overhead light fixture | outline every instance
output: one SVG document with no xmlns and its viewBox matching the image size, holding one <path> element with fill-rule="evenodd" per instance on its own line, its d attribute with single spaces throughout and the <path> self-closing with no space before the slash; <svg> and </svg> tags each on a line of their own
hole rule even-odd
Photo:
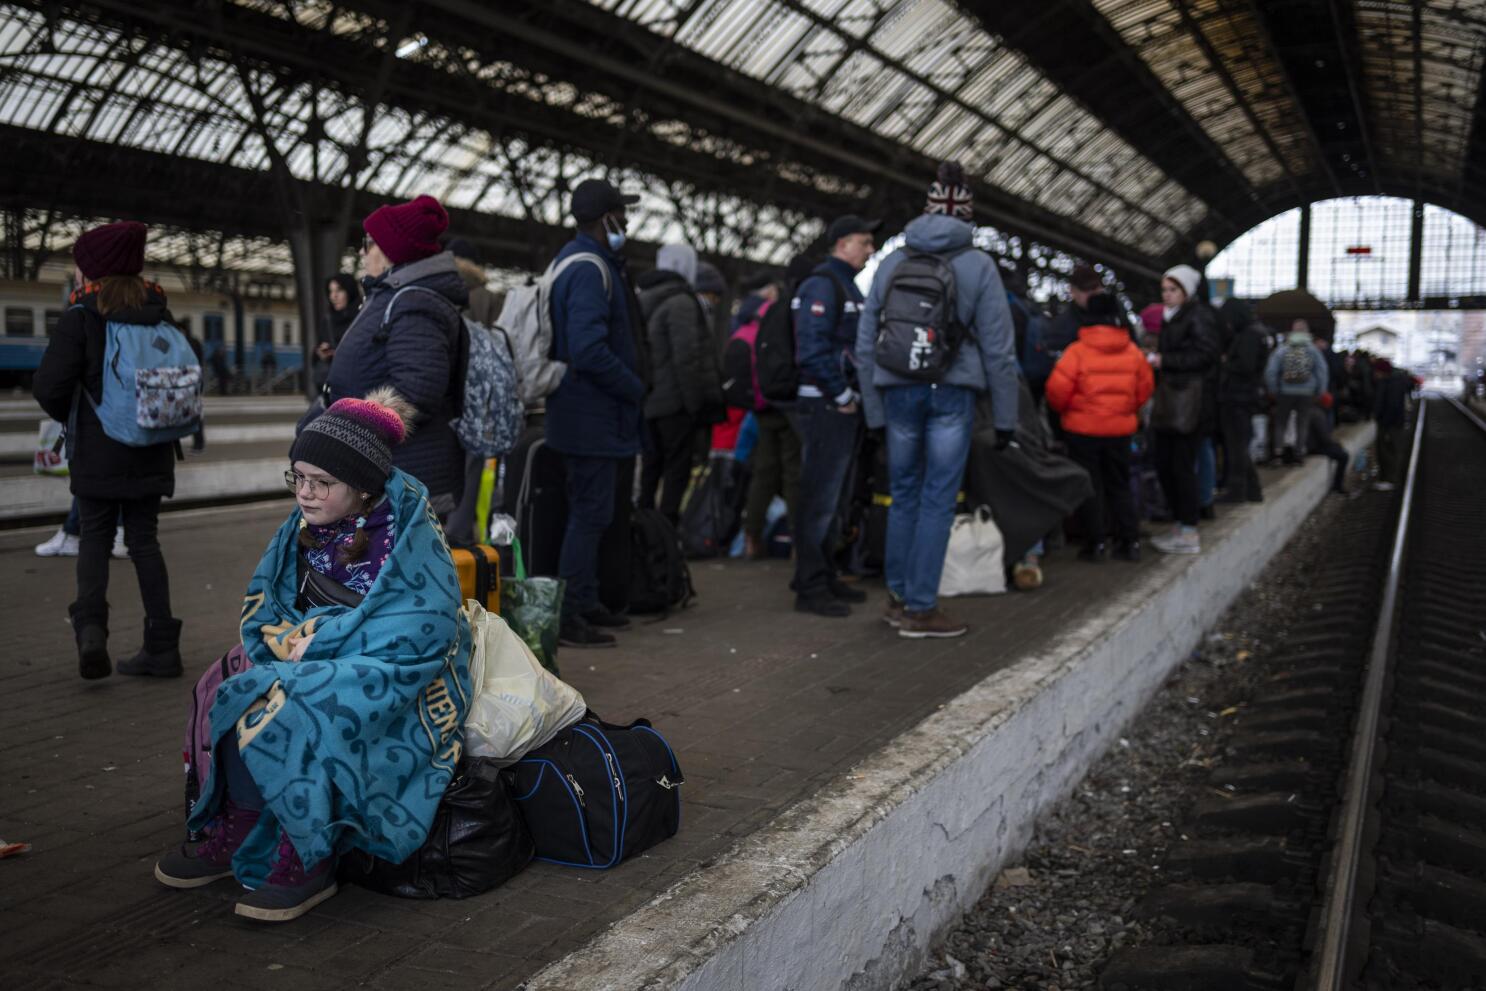
<svg viewBox="0 0 1486 991">
<path fill-rule="evenodd" d="M 396 57 L 401 58 L 406 58 L 428 44 L 428 37 L 419 34 L 418 36 L 408 39 L 395 50 Z"/>
</svg>

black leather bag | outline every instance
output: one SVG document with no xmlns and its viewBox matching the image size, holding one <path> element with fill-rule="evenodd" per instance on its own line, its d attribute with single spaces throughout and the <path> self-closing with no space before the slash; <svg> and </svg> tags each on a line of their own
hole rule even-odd
<svg viewBox="0 0 1486 991">
<path fill-rule="evenodd" d="M 364 599 L 363 595 L 354 591 L 342 583 L 326 576 L 306 566 L 301 555 L 300 560 L 300 581 L 296 602 L 297 607 L 305 610 L 319 607 L 336 606 L 357 607 Z"/>
<path fill-rule="evenodd" d="M 1153 401 L 1150 424 L 1153 429 L 1164 432 L 1182 434 L 1196 433 L 1200 421 L 1203 396 L 1203 383 L 1200 377 L 1163 374 L 1156 388 Z"/>
<path fill-rule="evenodd" d="M 532 838 L 507 788 L 506 780 L 494 759 L 474 757 L 465 759 L 441 800 L 425 843 L 402 864 L 394 864 L 358 850 L 342 858 L 339 879 L 398 897 L 424 899 L 469 897 L 495 888 L 523 870 L 536 854 Z"/>
</svg>

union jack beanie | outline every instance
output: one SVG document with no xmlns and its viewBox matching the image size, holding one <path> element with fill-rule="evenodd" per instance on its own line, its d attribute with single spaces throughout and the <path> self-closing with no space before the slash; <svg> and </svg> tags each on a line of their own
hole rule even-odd
<svg viewBox="0 0 1486 991">
<path fill-rule="evenodd" d="M 946 215 L 971 222 L 973 215 L 973 195 L 965 181 L 963 170 L 958 162 L 946 161 L 938 167 L 936 179 L 929 187 L 925 213 Z"/>
</svg>

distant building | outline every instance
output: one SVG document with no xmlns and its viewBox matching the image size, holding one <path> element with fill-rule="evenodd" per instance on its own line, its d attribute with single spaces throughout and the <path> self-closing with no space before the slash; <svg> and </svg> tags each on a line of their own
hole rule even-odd
<svg viewBox="0 0 1486 991">
<path fill-rule="evenodd" d="M 1398 357 L 1399 332 L 1382 325 L 1374 325 L 1356 333 L 1355 340 L 1357 347 L 1393 361 Z"/>
</svg>

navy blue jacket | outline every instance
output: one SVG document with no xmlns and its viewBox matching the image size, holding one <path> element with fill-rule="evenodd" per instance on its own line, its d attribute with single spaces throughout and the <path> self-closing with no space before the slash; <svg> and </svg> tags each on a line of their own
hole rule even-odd
<svg viewBox="0 0 1486 991">
<path fill-rule="evenodd" d="M 554 357 L 569 366 L 558 388 L 546 399 L 546 443 L 559 453 L 596 457 L 634 457 L 641 449 L 642 404 L 646 393 L 632 320 L 631 293 L 623 261 L 592 237 L 580 232 L 555 256 L 558 261 L 577 252 L 590 252 L 604 259 L 609 268 L 610 290 L 606 296 L 602 275 L 594 264 L 574 263 L 554 283 L 551 295 Z"/>
<path fill-rule="evenodd" d="M 842 406 L 855 398 L 855 374 L 852 356 L 856 345 L 858 324 L 864 298 L 854 282 L 857 272 L 839 258 L 831 257 L 817 267 L 812 275 L 801 282 L 791 303 L 796 339 L 796 354 L 800 375 L 798 394 L 803 397 L 822 396 Z M 845 301 L 838 300 L 837 280 L 846 290 Z"/>
<path fill-rule="evenodd" d="M 392 449 L 393 464 L 426 485 L 435 512 L 448 512 L 463 490 L 465 455 L 449 422 L 460 414 L 462 383 L 456 381 L 462 310 L 468 301 L 468 290 L 448 252 L 397 266 L 366 284 L 366 302 L 337 347 L 327 381 L 327 405 L 345 397 L 360 398 L 376 387 L 390 385 L 416 408 L 414 428 L 405 442 Z M 421 287 L 402 292 L 383 329 L 383 317 L 398 289 L 411 285 Z M 300 424 L 300 430 L 323 410 L 316 405 Z"/>
</svg>

